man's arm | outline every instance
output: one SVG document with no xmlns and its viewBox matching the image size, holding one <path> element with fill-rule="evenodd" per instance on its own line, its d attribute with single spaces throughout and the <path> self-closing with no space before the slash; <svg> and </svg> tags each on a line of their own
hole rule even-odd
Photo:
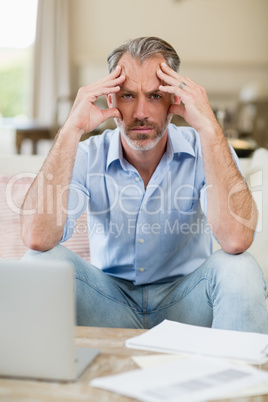
<svg viewBox="0 0 268 402">
<path fill-rule="evenodd" d="M 121 73 L 121 69 L 119 65 L 113 72 L 103 79 L 94 84 L 80 89 L 68 118 L 56 137 L 52 148 L 43 166 L 26 195 L 22 208 L 21 228 L 23 241 L 30 248 L 35 250 L 44 251 L 52 248 L 61 240 L 67 216 L 68 199 L 69 187 L 75 160 L 78 145 L 82 135 L 90 132 L 110 117 L 121 117 L 119 110 L 115 108 L 100 110 L 94 103 L 99 96 L 106 95 L 120 91 L 120 86 L 125 78 Z"/>
<path fill-rule="evenodd" d="M 246 184 L 240 174 L 233 160 L 231 152 L 222 130 L 215 117 L 208 100 L 205 90 L 186 77 L 180 75 L 166 65 L 166 63 L 161 63 L 161 67 L 157 73 L 159 78 L 168 85 L 160 85 L 160 90 L 174 95 L 174 103 L 170 107 L 169 113 L 181 115 L 186 121 L 189 124 L 198 131 L 200 138 L 203 157 L 206 180 L 208 204 L 207 213 L 207 219 L 212 228 L 214 234 L 224 251 L 234 254 L 244 252 L 252 243 L 258 215 L 256 206 L 249 190 Z M 187 84 L 181 88 L 179 87 L 181 83 Z"/>
</svg>

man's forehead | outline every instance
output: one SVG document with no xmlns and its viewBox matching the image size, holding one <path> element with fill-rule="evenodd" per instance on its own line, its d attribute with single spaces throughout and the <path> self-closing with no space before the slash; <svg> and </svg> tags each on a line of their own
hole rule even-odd
<svg viewBox="0 0 268 402">
<path fill-rule="evenodd" d="M 118 64 L 122 67 L 122 72 L 126 77 L 124 84 L 124 86 L 132 83 L 147 84 L 152 84 L 159 82 L 159 80 L 156 73 L 160 66 L 161 61 L 162 62 L 166 60 L 161 55 L 157 55 L 142 62 L 134 58 L 128 54 L 124 54 L 121 58 Z"/>
</svg>

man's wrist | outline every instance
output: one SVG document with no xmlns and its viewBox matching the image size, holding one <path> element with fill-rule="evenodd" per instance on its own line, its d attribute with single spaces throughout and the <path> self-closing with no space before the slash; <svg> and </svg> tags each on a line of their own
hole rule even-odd
<svg viewBox="0 0 268 402">
<path fill-rule="evenodd" d="M 219 139 L 225 136 L 221 127 L 217 121 L 214 122 L 212 122 L 205 125 L 200 129 L 199 128 L 198 132 L 200 136 L 205 136 L 207 137 L 216 139 L 217 138 Z"/>
<path fill-rule="evenodd" d="M 79 139 L 79 141 L 81 137 L 84 133 L 84 130 L 80 128 L 66 122 L 60 129 L 59 131 L 59 135 L 62 136 L 69 135 L 67 136 L 72 136 Z"/>
</svg>

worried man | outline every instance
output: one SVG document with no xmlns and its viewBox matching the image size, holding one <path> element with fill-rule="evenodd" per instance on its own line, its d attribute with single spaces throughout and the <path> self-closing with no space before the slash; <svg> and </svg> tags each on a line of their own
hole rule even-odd
<svg viewBox="0 0 268 402">
<path fill-rule="evenodd" d="M 109 75 L 93 84 L 80 89 L 69 116 L 57 136 L 47 159 L 25 198 L 22 219 L 22 234 L 25 244 L 31 249 L 24 258 L 33 259 L 58 259 L 71 261 L 75 269 L 77 325 L 138 328 L 151 328 L 165 319 L 196 325 L 245 331 L 268 332 L 268 324 L 265 303 L 265 284 L 261 270 L 252 256 L 246 252 L 253 240 L 257 219 L 257 211 L 250 192 L 239 171 L 236 156 L 229 146 L 209 104 L 205 90 L 190 79 L 178 73 L 180 61 L 175 49 L 160 38 L 144 37 L 128 41 L 114 50 L 108 57 Z M 75 221 L 87 207 L 91 259 L 89 263 L 60 244 L 72 235 Z M 109 118 L 114 118 L 118 127 L 80 143 L 81 136 L 92 131 Z M 175 114 L 183 117 L 190 127 L 177 127 L 169 122 Z M 102 111 L 94 102 L 102 95 L 107 97 L 108 108 Z M 42 180 L 45 190 L 49 185 L 50 195 L 38 193 L 38 183 Z M 212 235 L 219 243 L 222 249 L 212 254 Z M 34 209 L 43 213 L 26 214 Z"/>
</svg>

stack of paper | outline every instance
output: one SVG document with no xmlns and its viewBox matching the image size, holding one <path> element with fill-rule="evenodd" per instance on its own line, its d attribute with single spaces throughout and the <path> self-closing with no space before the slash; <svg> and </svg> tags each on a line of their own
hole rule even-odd
<svg viewBox="0 0 268 402">
<path fill-rule="evenodd" d="M 232 359 L 242 360 L 252 364 L 262 364 L 268 361 L 268 335 L 264 334 L 242 332 L 201 327 L 183 324 L 167 320 L 164 320 L 163 322 L 145 333 L 139 336 L 130 339 L 126 341 L 126 346 L 130 348 L 142 349 L 170 353 L 187 353 Z"/>
<path fill-rule="evenodd" d="M 262 364 L 268 360 L 268 335 L 216 329 L 193 326 L 165 320 L 160 324 L 143 334 L 126 341 L 126 347 L 172 353 L 184 353 L 188 355 L 182 355 L 180 359 L 166 363 L 113 376 L 99 378 L 92 381 L 90 385 L 133 397 L 146 402 L 173 402 L 177 401 L 192 402 L 199 402 L 219 398 L 229 393 L 237 392 L 246 388 L 251 396 L 256 388 L 248 388 L 257 385 L 264 384 L 261 390 L 267 391 L 268 372 L 258 370 L 245 364 L 230 362 L 225 359 L 238 360 L 253 364 Z"/>
<path fill-rule="evenodd" d="M 268 372 L 261 371 L 248 366 L 236 366 L 218 359 L 193 357 L 195 358 L 186 358 L 173 362 L 150 368 L 131 371 L 118 375 L 100 378 L 91 381 L 90 386 L 101 388 L 141 400 L 147 402 L 176 402 L 180 401 L 187 402 L 200 402 L 218 398 L 222 395 L 243 388 L 255 385 L 268 380 Z"/>
</svg>

